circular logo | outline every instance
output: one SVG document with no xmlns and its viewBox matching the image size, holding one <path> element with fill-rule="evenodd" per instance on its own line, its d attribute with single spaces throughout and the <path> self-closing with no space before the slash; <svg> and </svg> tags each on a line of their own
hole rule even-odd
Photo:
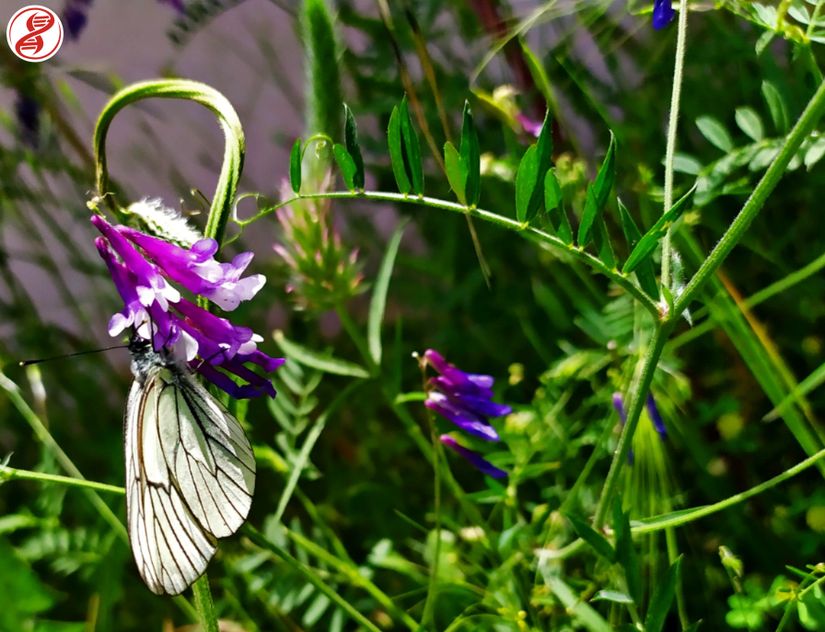
<svg viewBox="0 0 825 632">
<path fill-rule="evenodd" d="M 55 12 L 45 6 L 37 5 L 27 5 L 16 12 L 9 20 L 6 31 L 6 39 L 11 50 L 21 59 L 31 62 L 43 62 L 54 56 L 59 50 L 63 40 L 63 25 Z"/>
</svg>

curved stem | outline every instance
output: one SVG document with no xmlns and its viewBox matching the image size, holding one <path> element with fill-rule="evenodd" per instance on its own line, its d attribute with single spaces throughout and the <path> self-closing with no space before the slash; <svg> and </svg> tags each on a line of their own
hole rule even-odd
<svg viewBox="0 0 825 632">
<path fill-rule="evenodd" d="M 109 178 L 105 148 L 107 132 L 115 115 L 128 105 L 147 98 L 170 98 L 194 101 L 210 109 L 217 117 L 226 138 L 223 163 L 211 205 L 205 235 L 221 243 L 227 222 L 232 212 L 235 195 L 243 164 L 245 142 L 240 120 L 230 102 L 219 92 L 203 83 L 180 79 L 161 79 L 135 83 L 116 93 L 103 108 L 95 127 L 93 141 L 96 170 L 96 180 L 98 195 L 107 200 L 111 208 L 116 208 L 109 191 Z"/>
<path fill-rule="evenodd" d="M 52 483 L 70 487 L 88 489 L 121 495 L 125 495 L 125 488 L 100 482 L 47 473 L 13 468 L 0 463 L 0 482 L 15 480 L 27 480 L 45 483 Z"/>
<path fill-rule="evenodd" d="M 678 121 L 686 42 L 687 20 L 688 11 L 687 0 L 681 0 L 680 4 L 671 101 L 667 135 L 664 182 L 664 214 L 673 206 L 673 194 L 674 160 Z M 670 266 L 671 262 L 671 227 L 668 228 L 662 242 L 661 285 L 670 290 L 671 280 Z"/>
<path fill-rule="evenodd" d="M 653 315 L 658 318 L 659 310 L 655 302 L 631 281 L 630 277 L 613 268 L 609 267 L 597 257 L 543 230 L 477 207 L 468 207 L 458 203 L 430 197 L 378 191 L 333 191 L 297 195 L 267 208 L 247 219 L 240 219 L 236 212 L 233 221 L 240 226 L 244 227 L 284 207 L 301 200 L 312 199 L 361 199 L 418 205 L 446 210 L 464 215 L 478 218 L 503 228 L 517 232 L 532 240 L 545 246 L 567 254 L 607 277 L 631 295 Z"/>
</svg>

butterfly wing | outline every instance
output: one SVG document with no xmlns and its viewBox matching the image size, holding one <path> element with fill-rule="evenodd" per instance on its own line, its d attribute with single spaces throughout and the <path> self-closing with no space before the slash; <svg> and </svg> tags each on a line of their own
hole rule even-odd
<svg viewBox="0 0 825 632">
<path fill-rule="evenodd" d="M 255 465 L 252 449 L 237 420 L 188 373 L 178 369 L 157 366 L 147 372 L 142 382 L 135 381 L 130 392 L 125 419 L 126 480 L 128 527 L 132 549 L 140 574 L 149 588 L 157 594 L 179 594 L 203 573 L 216 548 L 216 538 L 231 535 L 240 527 L 248 514 L 254 489 Z"/>
</svg>

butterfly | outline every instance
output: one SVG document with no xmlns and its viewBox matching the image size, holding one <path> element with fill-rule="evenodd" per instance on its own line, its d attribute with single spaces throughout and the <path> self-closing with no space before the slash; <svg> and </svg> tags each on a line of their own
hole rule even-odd
<svg viewBox="0 0 825 632">
<path fill-rule="evenodd" d="M 135 335 L 128 346 L 132 356 L 132 371 L 135 378 L 129 394 L 124 418 L 127 520 L 130 543 L 139 573 L 150 590 L 157 594 L 180 594 L 203 573 L 216 550 L 217 539 L 231 535 L 239 529 L 248 515 L 254 490 L 256 468 L 252 448 L 237 419 L 198 382 L 190 369 L 165 348 L 156 351 L 151 343 Z"/>
</svg>

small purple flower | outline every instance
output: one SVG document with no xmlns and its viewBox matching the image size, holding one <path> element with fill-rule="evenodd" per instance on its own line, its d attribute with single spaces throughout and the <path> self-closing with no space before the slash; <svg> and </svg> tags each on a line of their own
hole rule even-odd
<svg viewBox="0 0 825 632">
<path fill-rule="evenodd" d="M 481 472 L 491 477 L 499 479 L 507 476 L 507 472 L 501 469 L 496 467 L 477 453 L 462 446 L 456 442 L 453 438 L 445 434 L 440 436 L 440 442 L 444 445 L 450 448 L 468 461 Z"/>
<path fill-rule="evenodd" d="M 488 375 L 468 373 L 447 362 L 441 354 L 431 348 L 424 352 L 424 361 L 438 372 L 438 376 L 430 378 L 428 383 L 430 387 L 424 406 L 437 413 L 463 431 L 487 441 L 495 442 L 500 440 L 499 435 L 488 419 L 509 414 L 513 411 L 510 406 L 492 401 L 494 379 Z M 446 435 L 441 438 L 442 442 L 467 459 L 482 472 L 498 478 L 506 474 L 490 465 L 481 456 L 459 445 Z M 502 473 L 493 475 L 493 471 Z"/>
<path fill-rule="evenodd" d="M 262 274 L 255 275 L 241 279 L 242 274 L 254 256 L 251 252 L 242 253 L 235 257 L 231 263 L 219 263 L 212 257 L 218 251 L 218 243 L 213 239 L 201 239 L 186 249 L 159 238 L 148 235 L 129 227 L 121 226 L 118 230 L 143 251 L 150 260 L 164 271 L 168 277 L 193 293 L 204 296 L 226 311 L 232 311 L 243 301 L 250 300 L 264 286 L 265 278 Z"/>
<path fill-rule="evenodd" d="M 676 15 L 674 9 L 673 10 L 671 0 L 654 0 L 652 15 L 652 24 L 654 29 L 658 30 L 662 29 L 672 22 Z"/>
<path fill-rule="evenodd" d="M 109 334 L 115 337 L 131 326 L 139 337 L 151 341 L 155 349 L 166 348 L 182 361 L 237 399 L 275 394 L 271 381 L 245 366 L 253 363 L 269 374 L 285 362 L 282 358 L 272 358 L 256 348 L 263 339 L 247 327 L 237 326 L 184 298 L 168 281 L 175 281 L 193 294 L 203 296 L 227 310 L 234 309 L 242 301 L 251 299 L 266 282 L 262 274 L 240 278 L 252 258 L 251 252 L 239 255 L 230 263 L 219 263 L 214 258 L 218 244 L 212 239 L 200 239 L 188 249 L 124 226 L 113 226 L 100 216 L 93 216 L 91 221 L 103 235 L 94 242 L 108 268 L 125 308 L 111 317 L 109 324 Z M 246 383 L 239 385 L 227 375 L 232 373 Z"/>
<path fill-rule="evenodd" d="M 647 398 L 646 405 L 649 417 L 653 423 L 656 430 L 662 439 L 663 440 L 667 438 L 667 431 L 652 394 L 651 392 Z"/>
<path fill-rule="evenodd" d="M 516 121 L 520 124 L 524 132 L 536 138 L 538 138 L 542 130 L 543 122 L 539 120 L 533 119 L 520 112 L 515 115 Z"/>
</svg>

